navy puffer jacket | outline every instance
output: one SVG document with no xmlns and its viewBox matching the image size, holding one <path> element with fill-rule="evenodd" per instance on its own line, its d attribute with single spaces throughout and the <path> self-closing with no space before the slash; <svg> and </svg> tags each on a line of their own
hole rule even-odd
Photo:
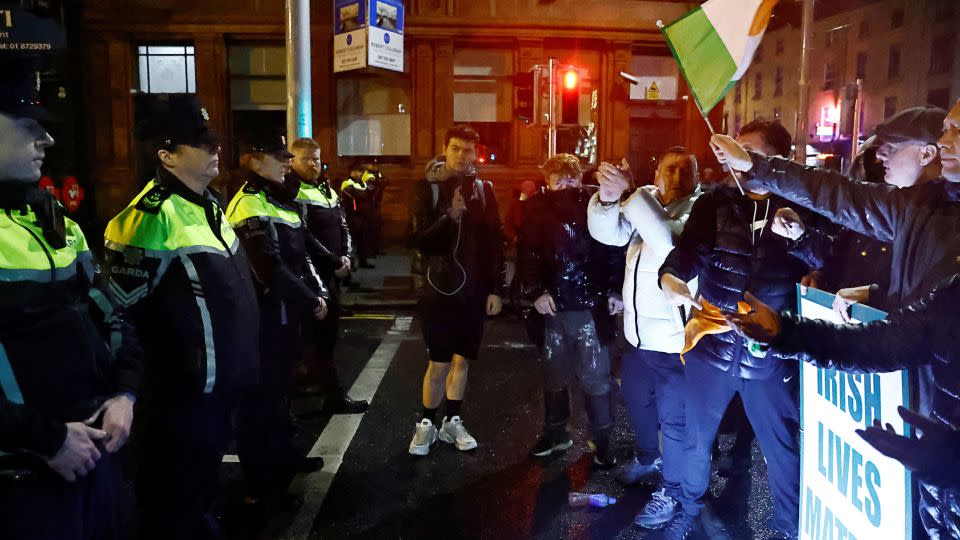
<svg viewBox="0 0 960 540">
<path fill-rule="evenodd" d="M 693 207 L 690 217 L 674 249 L 664 262 L 659 274 L 669 273 L 685 281 L 698 277 L 700 295 L 710 303 L 726 310 L 735 310 L 745 291 L 749 291 L 776 310 L 791 309 L 796 305 L 796 285 L 808 271 L 820 268 L 830 248 L 832 238 L 816 230 L 814 214 L 795 208 L 807 227 L 807 233 L 795 242 L 772 233 L 771 225 L 777 210 L 790 205 L 784 199 L 773 196 L 759 201 L 742 195 L 734 188 L 723 186 L 699 198 Z M 704 361 L 725 372 L 745 379 L 766 379 L 782 367 L 782 358 L 772 352 L 760 357 L 751 355 L 743 345 L 743 338 L 733 332 L 704 336 L 693 350 L 685 354 L 686 361 Z"/>
</svg>

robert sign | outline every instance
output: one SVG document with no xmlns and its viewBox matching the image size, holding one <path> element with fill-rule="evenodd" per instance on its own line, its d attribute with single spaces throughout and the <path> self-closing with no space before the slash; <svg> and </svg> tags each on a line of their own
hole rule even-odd
<svg viewBox="0 0 960 540">
<path fill-rule="evenodd" d="M 401 0 L 337 0 L 334 4 L 334 72 L 370 67 L 376 67 L 403 72 L 404 42 L 403 38 L 404 26 L 404 6 Z"/>
<path fill-rule="evenodd" d="M 801 449 L 800 538 L 812 540 L 912 539 L 912 502 L 909 472 L 897 462 L 880 454 L 856 434 L 855 430 L 871 426 L 876 421 L 894 426 L 898 433 L 907 433 L 910 429 L 897 414 L 898 405 L 910 406 L 906 372 L 879 374 L 856 374 L 817 368 L 807 363 L 801 363 Z M 834 296 L 816 289 L 808 289 L 806 294 L 798 294 L 800 315 L 808 318 L 841 322 L 831 308 Z M 861 305 L 854 305 L 852 315 L 859 323 L 884 319 L 886 313 Z"/>
</svg>

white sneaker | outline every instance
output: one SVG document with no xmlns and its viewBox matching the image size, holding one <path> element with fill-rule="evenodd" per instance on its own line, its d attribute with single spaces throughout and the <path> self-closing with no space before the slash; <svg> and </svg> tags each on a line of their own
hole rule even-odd
<svg viewBox="0 0 960 540">
<path fill-rule="evenodd" d="M 409 453 L 413 455 L 425 456 L 429 454 L 431 447 L 436 443 L 438 436 L 437 429 L 429 419 L 425 418 L 416 425 L 415 433 L 409 447 Z"/>
<path fill-rule="evenodd" d="M 439 434 L 439 438 L 444 442 L 456 445 L 457 449 L 463 451 L 472 450 L 478 446 L 476 439 L 470 434 L 463 425 L 461 418 L 458 416 L 454 416 L 448 421 L 445 416 Z"/>
</svg>

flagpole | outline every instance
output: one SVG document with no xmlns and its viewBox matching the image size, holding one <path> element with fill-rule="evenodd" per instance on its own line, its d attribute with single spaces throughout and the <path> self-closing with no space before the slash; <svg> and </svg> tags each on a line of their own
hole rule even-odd
<svg viewBox="0 0 960 540">
<path fill-rule="evenodd" d="M 737 171 L 730 167 L 730 172 L 741 195 L 745 195 L 745 191 L 742 186 L 739 179 L 739 175 Z M 716 134 L 711 122 L 706 114 L 697 106 L 697 110 L 700 111 L 701 115 L 705 122 L 710 132 L 711 137 Z"/>
</svg>

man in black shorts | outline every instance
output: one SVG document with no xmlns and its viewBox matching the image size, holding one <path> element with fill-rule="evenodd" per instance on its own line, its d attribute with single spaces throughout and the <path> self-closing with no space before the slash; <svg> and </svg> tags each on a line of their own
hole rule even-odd
<svg viewBox="0 0 960 540">
<path fill-rule="evenodd" d="M 446 132 L 444 153 L 427 165 L 426 177 L 415 185 L 411 205 L 411 241 L 424 258 L 426 270 L 425 289 L 419 308 L 429 360 L 423 384 L 423 414 L 409 447 L 409 453 L 426 456 L 438 438 L 464 451 L 476 448 L 478 441 L 464 428 L 460 412 L 466 388 L 469 362 L 477 357 L 483 334 L 485 316 L 499 314 L 501 307 L 501 291 L 504 281 L 503 232 L 492 183 L 476 179 L 475 164 L 479 135 L 469 126 L 455 126 Z M 437 409 L 445 396 L 447 401 L 445 415 L 439 431 L 435 425 Z"/>
</svg>

